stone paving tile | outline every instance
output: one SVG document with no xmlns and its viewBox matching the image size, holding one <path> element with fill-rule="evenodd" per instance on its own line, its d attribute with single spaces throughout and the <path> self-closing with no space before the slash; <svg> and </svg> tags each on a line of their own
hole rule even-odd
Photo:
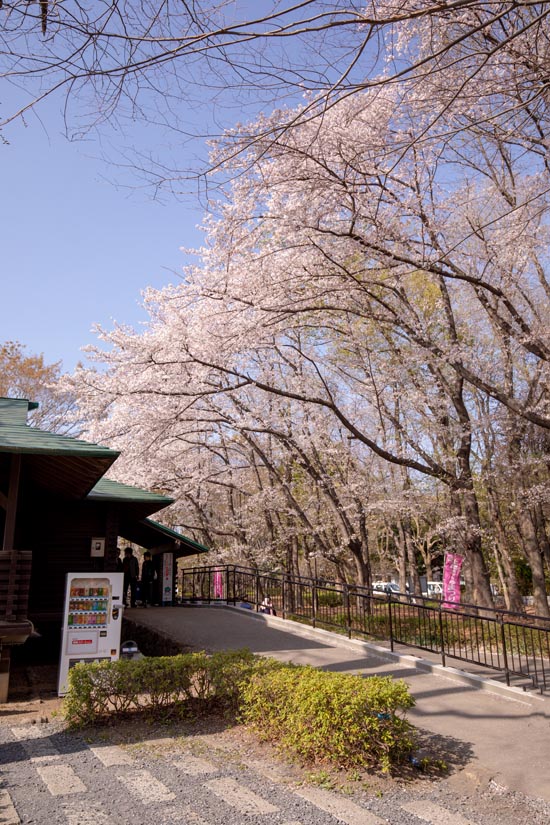
<svg viewBox="0 0 550 825">
<path fill-rule="evenodd" d="M 181 772 L 190 776 L 201 776 L 219 772 L 219 767 L 206 760 L 189 754 L 170 762 Z"/>
<path fill-rule="evenodd" d="M 86 802 L 79 802 L 77 803 L 63 803 L 61 809 L 66 817 L 67 825 L 115 825 L 115 820 L 100 806 Z"/>
<path fill-rule="evenodd" d="M 105 767 L 111 767 L 132 764 L 132 759 L 120 746 L 96 746 L 90 748 L 91 752 L 98 758 Z"/>
<path fill-rule="evenodd" d="M 61 796 L 79 793 L 85 793 L 88 789 L 70 765 L 56 763 L 53 765 L 37 765 L 36 770 L 52 796 Z"/>
<path fill-rule="evenodd" d="M 225 803 L 231 807 L 235 808 L 243 814 L 248 816 L 262 814 L 278 813 L 279 808 L 239 783 L 230 777 L 212 780 L 205 783 L 205 787 L 209 789 Z"/>
<path fill-rule="evenodd" d="M 20 821 L 19 817 L 16 811 L 9 793 L 7 790 L 0 790 L 0 825 L 19 825 Z"/>
<path fill-rule="evenodd" d="M 478 825 L 471 820 L 464 818 L 461 814 L 449 812 L 449 810 L 439 805 L 428 800 L 415 800 L 401 806 L 403 810 L 408 812 L 431 825 Z"/>
<path fill-rule="evenodd" d="M 148 804 L 171 801 L 176 798 L 176 794 L 169 789 L 164 783 L 154 777 L 154 775 L 148 770 L 135 770 L 131 773 L 118 775 L 118 780 L 126 786 L 128 792 L 137 796 L 143 804 L 148 805 Z"/>
<path fill-rule="evenodd" d="M 318 808 L 333 816 L 346 825 L 387 825 L 387 820 L 381 818 L 353 802 L 331 792 L 314 786 L 303 787 L 296 791 L 297 795 Z"/>
</svg>

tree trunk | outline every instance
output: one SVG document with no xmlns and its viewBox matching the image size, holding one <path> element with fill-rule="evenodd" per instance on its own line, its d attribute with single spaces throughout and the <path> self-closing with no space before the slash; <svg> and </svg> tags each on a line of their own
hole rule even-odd
<svg viewBox="0 0 550 825">
<path fill-rule="evenodd" d="M 410 586 L 410 594 L 421 594 L 421 588 L 415 551 L 415 547 L 409 532 L 405 530 L 405 539 L 407 554 L 408 569 L 409 571 L 408 579 Z"/>
<path fill-rule="evenodd" d="M 488 511 L 495 530 L 494 553 L 504 597 L 507 609 L 516 612 L 523 612 L 522 598 L 518 586 L 517 579 L 508 548 L 508 543 L 503 526 L 501 510 L 494 489 L 488 486 Z"/>
<path fill-rule="evenodd" d="M 369 588 L 371 585 L 372 578 L 369 553 L 368 549 L 360 539 L 352 539 L 349 543 L 349 549 L 354 561 L 356 574 L 356 581 L 360 586 Z"/>
<path fill-rule="evenodd" d="M 407 553 L 406 538 L 402 523 L 401 523 L 400 519 L 397 524 L 398 532 L 398 538 L 396 542 L 399 551 L 397 560 L 398 566 L 399 586 L 402 592 L 406 592 L 407 572 Z"/>
<path fill-rule="evenodd" d="M 550 543 L 546 527 L 546 521 L 541 504 L 539 503 L 535 508 L 534 513 L 536 518 L 537 534 L 539 539 L 539 543 L 547 569 L 550 573 Z"/>
<path fill-rule="evenodd" d="M 533 596 L 534 607 L 536 614 L 546 617 L 550 617 L 550 611 L 546 589 L 543 560 L 540 547 L 538 541 L 534 521 L 531 514 L 527 508 L 522 508 L 518 515 L 518 524 L 525 552 L 532 574 Z"/>
<path fill-rule="evenodd" d="M 477 499 L 470 478 L 467 487 L 459 490 L 450 489 L 450 498 L 452 511 L 459 514 L 464 519 L 465 525 L 462 540 L 462 550 L 467 563 L 464 569 L 464 576 L 466 583 L 466 600 L 482 607 L 495 607 L 490 587 L 489 575 L 482 550 L 481 539 L 481 529 Z M 459 553 L 460 547 L 457 547 Z"/>
</svg>

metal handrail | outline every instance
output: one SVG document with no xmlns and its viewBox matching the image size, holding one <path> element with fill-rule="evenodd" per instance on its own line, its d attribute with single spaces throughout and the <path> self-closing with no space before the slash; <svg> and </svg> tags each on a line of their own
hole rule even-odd
<svg viewBox="0 0 550 825">
<path fill-rule="evenodd" d="M 185 568 L 181 574 L 181 601 L 221 602 L 244 605 L 260 612 L 262 599 L 268 592 L 278 615 L 345 633 L 349 637 L 368 637 L 388 642 L 391 650 L 398 644 L 438 654 L 444 667 L 448 658 L 481 666 L 504 674 L 507 684 L 515 677 L 527 679 L 542 692 L 550 686 L 550 619 L 496 608 L 488 608 L 468 603 L 454 604 L 451 610 L 432 598 L 408 594 L 376 594 L 363 586 L 277 573 L 267 573 L 237 565 Z"/>
</svg>

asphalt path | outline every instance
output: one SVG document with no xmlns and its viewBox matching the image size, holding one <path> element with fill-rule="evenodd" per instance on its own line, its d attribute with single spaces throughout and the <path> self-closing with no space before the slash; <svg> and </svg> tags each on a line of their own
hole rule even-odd
<svg viewBox="0 0 550 825">
<path fill-rule="evenodd" d="M 44 713 L 45 704 L 35 698 L 32 718 L 24 705 L 0 705 L 0 825 L 220 825 L 421 825 L 547 825 L 550 821 L 550 794 L 548 784 L 548 701 L 487 682 L 464 683 L 456 671 L 419 672 L 416 659 L 401 655 L 389 662 L 386 651 L 290 622 L 233 609 L 176 607 L 128 611 L 128 618 L 193 649 L 220 650 L 247 648 L 259 654 L 347 673 L 395 675 L 406 680 L 417 702 L 410 719 L 420 728 L 426 755 L 445 756 L 451 767 L 449 775 L 435 777 L 419 773 L 411 766 L 401 778 L 360 777 L 353 780 L 344 773 L 337 785 L 328 787 L 322 769 L 309 775 L 306 768 L 278 757 L 242 729 L 214 720 L 153 724 L 146 719 L 120 720 L 79 733 L 67 729 L 62 717 Z"/>
<path fill-rule="evenodd" d="M 480 783 L 490 782 L 511 791 L 550 802 L 550 699 L 512 688 L 508 689 L 485 680 L 464 681 L 460 673 L 452 669 L 435 673 L 419 670 L 416 657 L 400 655 L 394 661 L 384 661 L 385 653 L 378 648 L 348 640 L 338 635 L 309 628 L 297 623 L 234 608 L 177 606 L 173 608 L 151 608 L 128 611 L 128 618 L 163 633 L 181 644 L 209 651 L 247 648 L 258 654 L 335 671 L 367 675 L 388 674 L 405 680 L 416 702 L 415 708 L 409 712 L 409 718 L 417 726 L 441 738 L 454 753 L 456 764 Z"/>
</svg>

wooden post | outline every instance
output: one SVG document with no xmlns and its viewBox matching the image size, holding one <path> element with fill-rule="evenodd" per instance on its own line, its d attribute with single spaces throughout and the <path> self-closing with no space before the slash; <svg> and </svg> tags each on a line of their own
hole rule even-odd
<svg viewBox="0 0 550 825">
<path fill-rule="evenodd" d="M 5 704 L 8 700 L 9 678 L 10 668 L 11 648 L 8 646 L 2 646 L 0 656 L 0 703 Z"/>
<path fill-rule="evenodd" d="M 17 552 L 14 545 L 18 496 L 21 466 L 21 456 L 13 454 L 11 458 L 10 474 L 6 513 L 3 541 L 3 551 L 10 553 L 11 558 L 6 601 L 6 619 L 14 618 L 15 614 L 16 593 L 15 593 L 17 573 Z"/>
<path fill-rule="evenodd" d="M 10 476 L 8 494 L 6 504 L 6 515 L 3 542 L 3 551 L 13 551 L 16 520 L 16 516 L 21 464 L 21 456 L 14 453 L 11 457 Z"/>
</svg>

